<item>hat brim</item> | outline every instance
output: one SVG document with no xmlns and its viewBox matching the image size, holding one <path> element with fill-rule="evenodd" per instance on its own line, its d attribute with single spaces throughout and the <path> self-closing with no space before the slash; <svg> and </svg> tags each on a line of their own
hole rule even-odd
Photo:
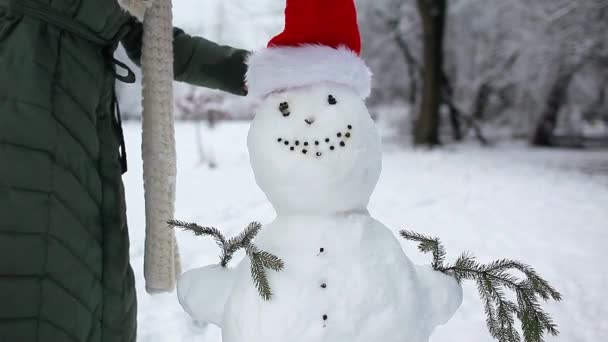
<svg viewBox="0 0 608 342">
<path fill-rule="evenodd" d="M 364 99 L 370 95 L 371 89 L 371 79 L 372 73 L 363 60 L 353 51 L 345 47 L 336 48 L 320 45 L 303 45 L 295 47 L 269 47 L 251 54 L 248 58 L 248 69 L 246 77 L 249 95 L 256 97 L 264 97 L 274 92 L 326 82 L 338 83 L 350 87 Z"/>
</svg>

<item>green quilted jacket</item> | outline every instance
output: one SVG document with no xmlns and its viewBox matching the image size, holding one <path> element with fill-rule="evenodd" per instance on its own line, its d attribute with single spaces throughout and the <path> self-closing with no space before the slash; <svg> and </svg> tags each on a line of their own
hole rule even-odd
<svg viewBox="0 0 608 342">
<path fill-rule="evenodd" d="M 121 139 L 114 101 L 115 64 L 111 56 L 120 40 L 134 61 L 139 60 L 142 26 L 121 10 L 115 0 L 0 0 L 0 342 L 131 342 L 136 340 L 136 299 L 133 273 L 129 264 L 129 245 L 119 148 Z M 191 37 L 177 28 L 174 32 L 175 76 L 177 81 L 244 94 L 245 51 L 220 46 L 200 38 Z"/>
</svg>

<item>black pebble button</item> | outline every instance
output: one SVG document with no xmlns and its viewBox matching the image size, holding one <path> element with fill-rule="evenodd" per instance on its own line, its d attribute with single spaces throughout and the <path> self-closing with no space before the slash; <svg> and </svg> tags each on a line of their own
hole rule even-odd
<svg viewBox="0 0 608 342">
<path fill-rule="evenodd" d="M 323 315 L 323 320 L 327 320 L 328 318 L 328 316 L 327 315 Z"/>
<path fill-rule="evenodd" d="M 342 135 L 342 133 L 337 133 L 337 137 L 341 137 Z"/>
<path fill-rule="evenodd" d="M 346 133 L 345 135 L 348 139 L 351 135 L 350 133 Z"/>
<path fill-rule="evenodd" d="M 293 151 L 295 150 L 295 147 L 292 146 L 291 148 L 290 146 L 290 150 Z"/>
<path fill-rule="evenodd" d="M 331 145 L 330 150 L 334 150 L 335 148 L 336 147 L 332 146 Z"/>
<path fill-rule="evenodd" d="M 325 142 L 329 142 L 330 140 L 331 139 L 327 138 L 326 137 Z"/>
<path fill-rule="evenodd" d="M 281 142 L 282 140 L 282 138 L 278 138 L 278 140 L 276 141 Z"/>
<path fill-rule="evenodd" d="M 319 145 L 319 141 L 315 141 L 315 145 Z"/>
<path fill-rule="evenodd" d="M 308 151 L 305 149 L 303 150 L 302 151 L 303 154 L 307 154 Z"/>
<path fill-rule="evenodd" d="M 285 145 L 289 145 L 289 142 L 287 141 L 284 142 Z"/>
<path fill-rule="evenodd" d="M 345 142 L 341 141 L 343 142 L 340 142 L 340 146 L 344 147 L 345 146 Z"/>
<path fill-rule="evenodd" d="M 322 285 L 321 283 L 321 288 L 325 289 L 327 286 L 324 282 Z"/>
<path fill-rule="evenodd" d="M 347 127 L 348 129 L 352 129 L 352 125 L 348 125 Z"/>
<path fill-rule="evenodd" d="M 308 142 L 304 142 L 304 146 L 308 146 L 310 144 Z"/>
<path fill-rule="evenodd" d="M 301 143 L 298 141 L 296 141 L 295 144 L 297 146 Z"/>
<path fill-rule="evenodd" d="M 319 157 L 323 155 L 322 154 L 321 152 L 317 152 L 316 155 L 317 156 Z"/>
<path fill-rule="evenodd" d="M 323 253 L 324 252 L 324 248 L 320 248 L 320 253 Z"/>
</svg>

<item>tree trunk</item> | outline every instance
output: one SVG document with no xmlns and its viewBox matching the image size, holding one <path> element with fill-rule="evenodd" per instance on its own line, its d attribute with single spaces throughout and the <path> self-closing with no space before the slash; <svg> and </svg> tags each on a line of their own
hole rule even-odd
<svg viewBox="0 0 608 342">
<path fill-rule="evenodd" d="M 414 60 L 411 58 L 407 60 L 408 68 L 409 87 L 408 102 L 412 108 L 415 106 L 417 101 L 418 91 L 417 74 Z"/>
<path fill-rule="evenodd" d="M 449 116 L 450 124 L 452 128 L 452 136 L 455 141 L 462 141 L 463 137 L 460 117 L 461 115 L 460 111 L 446 99 L 453 99 L 453 89 L 451 84 L 444 70 L 442 70 L 441 75 L 441 85 L 442 97 L 441 104 L 447 106 L 449 112 Z"/>
<path fill-rule="evenodd" d="M 414 139 L 414 143 L 418 145 L 424 144 L 429 145 L 436 145 L 440 143 L 439 138 L 439 128 L 440 118 L 439 113 L 441 101 L 441 82 L 443 55 L 443 41 L 446 11 L 446 0 L 417 0 L 418 10 L 421 17 L 423 26 L 424 54 L 424 61 L 423 84 L 422 98 L 419 115 L 415 125 Z"/>
<path fill-rule="evenodd" d="M 479 87 L 474 104 L 473 114 L 473 118 L 477 120 L 482 120 L 486 111 L 487 106 L 489 101 L 492 90 L 488 83 L 484 83 Z"/>
<path fill-rule="evenodd" d="M 402 53 L 408 68 L 409 88 L 408 103 L 413 107 L 416 103 L 418 92 L 418 85 L 417 80 L 420 67 L 414 58 L 412 54 L 406 41 L 401 36 L 397 35 L 395 40 L 398 46 Z"/>
<path fill-rule="evenodd" d="M 557 123 L 559 111 L 565 102 L 568 88 L 575 73 L 576 68 L 572 70 L 564 71 L 559 72 L 558 77 L 550 90 L 545 107 L 537 125 L 537 126 L 532 138 L 532 144 L 536 146 L 552 146 L 552 142 L 553 132 Z"/>
<path fill-rule="evenodd" d="M 202 136 L 203 136 L 202 131 L 202 122 L 197 120 L 196 125 L 196 136 L 195 136 L 198 155 L 199 157 L 199 164 L 203 164 L 206 163 L 207 159 L 203 145 Z"/>
</svg>

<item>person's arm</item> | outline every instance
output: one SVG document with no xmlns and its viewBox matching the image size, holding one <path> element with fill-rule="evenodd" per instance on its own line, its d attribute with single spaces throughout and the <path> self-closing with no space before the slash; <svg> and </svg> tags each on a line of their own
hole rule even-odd
<svg viewBox="0 0 608 342">
<path fill-rule="evenodd" d="M 245 74 L 247 70 L 246 59 L 248 51 L 220 45 L 200 37 L 192 37 L 179 28 L 174 28 L 173 32 L 174 40 L 174 76 L 175 80 L 213 89 L 217 89 L 240 95 L 246 95 Z M 140 66 L 143 31 L 143 24 L 134 21 L 131 29 L 121 42 L 131 60 Z"/>
</svg>

